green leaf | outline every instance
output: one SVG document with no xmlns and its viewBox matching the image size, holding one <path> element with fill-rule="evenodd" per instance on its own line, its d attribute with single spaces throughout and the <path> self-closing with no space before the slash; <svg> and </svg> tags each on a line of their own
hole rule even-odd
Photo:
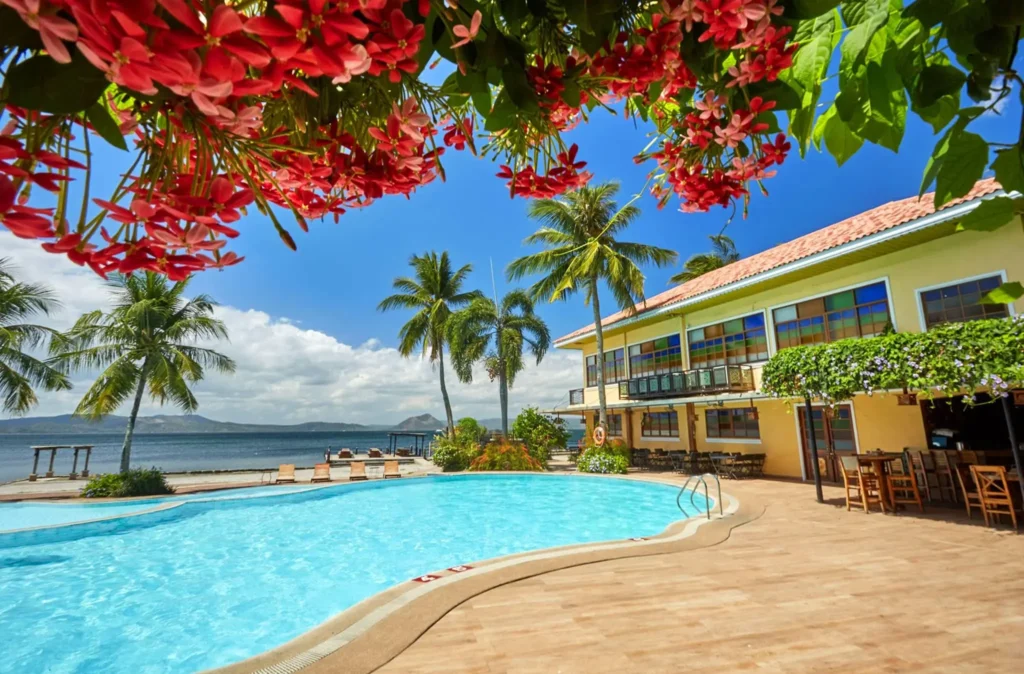
<svg viewBox="0 0 1024 674">
<path fill-rule="evenodd" d="M 841 0 L 784 0 L 780 3 L 784 8 L 784 16 L 789 19 L 812 19 L 827 13 L 838 5 Z"/>
<path fill-rule="evenodd" d="M 7 103 L 38 111 L 57 114 L 71 114 L 84 111 L 96 102 L 109 85 L 104 75 L 84 58 L 79 51 L 73 50 L 71 63 L 61 64 L 46 55 L 37 55 L 19 63 L 8 71 L 5 83 L 8 94 Z"/>
<path fill-rule="evenodd" d="M 523 68 L 512 63 L 507 63 L 502 69 L 502 77 L 504 89 L 512 103 L 521 110 L 528 112 L 536 112 L 539 108 L 536 93 L 530 84 Z"/>
<path fill-rule="evenodd" d="M 941 98 L 933 104 L 924 108 L 917 108 L 916 105 L 913 109 L 921 119 L 932 126 L 934 133 L 937 133 L 947 126 L 956 115 L 959 110 L 959 97 L 951 95 Z"/>
<path fill-rule="evenodd" d="M 935 103 L 943 96 L 955 94 L 962 88 L 968 76 L 962 70 L 951 65 L 932 64 L 925 67 L 921 72 L 912 92 L 915 105 L 922 107 L 927 107 Z"/>
<path fill-rule="evenodd" d="M 28 50 L 38 50 L 44 48 L 38 32 L 23 22 L 13 8 L 6 6 L 0 6 L 0 47 L 15 47 Z"/>
<path fill-rule="evenodd" d="M 935 205 L 937 209 L 949 201 L 966 195 L 981 177 L 988 162 L 988 144 L 978 135 L 972 132 L 962 131 L 952 135 L 949 141 L 949 146 L 936 177 Z"/>
<path fill-rule="evenodd" d="M 925 27 L 930 28 L 940 23 L 953 12 L 955 8 L 961 4 L 961 0 L 917 0 L 908 6 L 904 11 L 905 15 L 919 19 Z"/>
<path fill-rule="evenodd" d="M 829 117 L 824 126 L 822 135 L 826 147 L 831 155 L 835 158 L 837 165 L 841 166 L 860 149 L 864 141 L 851 130 L 836 113 Z"/>
<path fill-rule="evenodd" d="M 984 200 L 958 223 L 956 231 L 972 230 L 977 231 L 994 231 L 1011 222 L 1023 200 L 1006 197 L 998 197 Z"/>
<path fill-rule="evenodd" d="M 764 80 L 748 86 L 748 91 L 751 96 L 761 96 L 767 100 L 776 100 L 775 110 L 785 111 L 802 107 L 802 97 L 794 88 L 781 80 L 776 80 L 773 84 Z"/>
<path fill-rule="evenodd" d="M 995 177 L 1005 191 L 1010 192 L 1014 191 L 1024 194 L 1024 156 L 1019 145 L 1010 148 L 997 151 L 996 158 L 990 166 L 995 173 Z"/>
<path fill-rule="evenodd" d="M 581 105 L 581 91 L 579 85 L 573 80 L 565 79 L 563 83 L 564 88 L 561 94 L 562 100 L 568 105 L 574 108 L 579 108 Z"/>
<path fill-rule="evenodd" d="M 816 148 L 821 151 L 825 127 L 829 119 L 838 115 L 834 102 L 823 114 L 819 116 L 814 126 L 812 134 L 812 140 Z"/>
<path fill-rule="evenodd" d="M 490 114 L 486 117 L 485 130 L 495 132 L 511 127 L 516 120 L 517 112 L 517 108 L 510 100 L 507 92 L 502 91 L 497 97 Z"/>
<path fill-rule="evenodd" d="M 921 186 L 919 193 L 919 197 L 923 196 L 929 187 L 935 180 L 938 173 L 945 161 L 945 157 L 949 147 L 950 135 L 948 131 L 940 140 L 933 151 L 926 164 Z"/>
<path fill-rule="evenodd" d="M 1002 284 L 985 295 L 980 301 L 983 304 L 1009 304 L 1019 299 L 1024 296 L 1024 286 L 1019 282 L 1009 282 Z"/>
<path fill-rule="evenodd" d="M 848 26 L 853 27 L 842 42 L 841 49 L 842 59 L 845 66 L 852 67 L 860 61 L 876 33 L 889 21 L 889 7 L 886 0 L 847 0 L 842 7 L 842 15 Z"/>
<path fill-rule="evenodd" d="M 86 118 L 100 136 L 112 145 L 126 151 L 128 148 L 123 136 L 120 131 L 118 123 L 112 116 L 106 105 L 101 101 L 97 101 L 86 110 Z"/>
</svg>

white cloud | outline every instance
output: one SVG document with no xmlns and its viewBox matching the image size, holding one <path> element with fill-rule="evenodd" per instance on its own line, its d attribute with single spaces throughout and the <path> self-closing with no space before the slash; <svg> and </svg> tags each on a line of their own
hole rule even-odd
<svg viewBox="0 0 1024 674">
<path fill-rule="evenodd" d="M 224 305 L 216 310 L 218 317 L 226 323 L 232 341 L 215 345 L 217 349 L 234 359 L 238 370 L 232 375 L 211 374 L 194 389 L 200 402 L 199 415 L 226 421 L 270 423 L 295 423 L 315 420 L 366 423 L 395 422 L 412 415 L 428 413 L 444 418 L 437 373 L 426 360 L 405 359 L 375 336 L 354 347 L 326 333 L 302 328 L 299 321 L 285 317 L 272 317 L 258 308 L 242 309 Z M 54 289 L 64 306 L 61 312 L 42 321 L 57 328 L 67 328 L 82 313 L 105 307 L 109 300 L 102 281 L 90 271 L 41 250 L 36 244 L 0 231 L 0 257 L 9 257 L 20 280 L 45 283 Z M 549 408 L 566 399 L 568 390 L 580 384 L 580 358 L 578 353 L 551 352 L 540 366 L 531 365 L 519 376 L 510 394 L 510 415 L 527 404 Z M 446 371 L 449 391 L 456 417 L 469 415 L 481 418 L 499 417 L 497 387 L 480 368 L 470 386 L 457 382 L 451 370 Z M 87 372 L 75 376 L 75 390 L 59 393 L 39 392 L 40 405 L 30 415 L 51 415 L 71 412 L 90 380 Z M 147 401 L 141 413 L 175 413 L 174 408 L 158 408 Z"/>
</svg>

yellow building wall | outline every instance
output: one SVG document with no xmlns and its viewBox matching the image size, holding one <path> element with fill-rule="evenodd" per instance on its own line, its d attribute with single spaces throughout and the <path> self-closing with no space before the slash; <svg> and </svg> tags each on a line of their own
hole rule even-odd
<svg viewBox="0 0 1024 674">
<path fill-rule="evenodd" d="M 800 450 L 794 413 L 784 401 L 774 400 L 754 400 L 754 406 L 758 411 L 758 423 L 761 436 L 759 442 L 747 442 L 707 437 L 706 411 L 711 408 L 701 405 L 697 406 L 696 438 L 698 451 L 719 452 L 727 453 L 738 452 L 750 454 L 766 453 L 765 475 L 801 478 Z M 749 403 L 726 404 L 725 409 L 749 407 Z"/>
<path fill-rule="evenodd" d="M 895 394 L 876 394 L 871 396 L 859 395 L 854 397 L 853 408 L 859 452 L 863 453 L 877 449 L 893 452 L 900 452 L 905 448 L 927 448 L 927 442 L 922 411 L 918 405 L 899 406 Z"/>
</svg>

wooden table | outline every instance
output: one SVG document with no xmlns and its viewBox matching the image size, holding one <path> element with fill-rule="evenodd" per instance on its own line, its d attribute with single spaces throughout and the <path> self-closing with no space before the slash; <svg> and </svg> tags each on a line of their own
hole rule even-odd
<svg viewBox="0 0 1024 674">
<path fill-rule="evenodd" d="M 902 460 L 902 454 L 896 453 L 868 453 L 855 455 L 860 466 L 870 466 L 875 475 L 877 476 L 879 485 L 879 496 L 883 503 L 883 507 L 887 505 L 895 512 L 896 508 L 888 488 L 888 483 L 886 477 L 888 471 L 887 464 L 892 461 L 897 460 Z"/>
</svg>

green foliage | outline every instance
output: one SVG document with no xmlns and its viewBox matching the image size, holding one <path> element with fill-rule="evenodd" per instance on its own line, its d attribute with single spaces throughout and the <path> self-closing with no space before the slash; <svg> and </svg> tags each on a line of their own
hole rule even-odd
<svg viewBox="0 0 1024 674">
<path fill-rule="evenodd" d="M 628 470 L 629 460 L 619 451 L 610 447 L 589 447 L 577 458 L 577 471 L 584 473 L 615 474 L 626 474 Z"/>
<path fill-rule="evenodd" d="M 487 428 L 483 426 L 475 419 L 471 417 L 465 417 L 456 422 L 456 437 L 465 442 L 482 442 L 486 439 L 488 432 Z"/>
<path fill-rule="evenodd" d="M 469 467 L 469 471 L 545 471 L 544 465 L 530 454 L 523 443 L 511 442 L 503 439 L 486 445 L 478 456 L 473 459 Z"/>
<path fill-rule="evenodd" d="M 1020 209 L 1024 208 L 1024 199 L 1012 199 L 1008 197 L 997 197 L 984 201 L 961 220 L 957 227 L 957 231 L 969 230 L 984 231 L 993 231 L 1009 223 Z"/>
<path fill-rule="evenodd" d="M 821 345 L 787 348 L 774 355 L 765 366 L 762 375 L 762 390 L 776 397 L 793 398 L 815 398 L 831 403 L 849 399 L 856 393 L 895 390 L 916 391 L 927 397 L 967 394 L 967 403 L 975 390 L 986 390 L 997 396 L 1024 382 L 1024 318 L 996 319 L 939 325 L 924 333 L 895 333 L 867 339 L 848 339 Z"/>
<path fill-rule="evenodd" d="M 50 342 L 56 344 L 61 338 L 59 333 L 47 327 L 24 322 L 40 314 L 46 315 L 60 306 L 52 291 L 44 286 L 17 282 L 6 259 L 0 257 L 0 399 L 0 410 L 7 414 L 22 415 L 37 403 L 35 388 L 41 387 L 46 390 L 66 390 L 71 388 L 70 380 L 61 372 L 50 364 L 36 358 L 28 353 Z"/>
<path fill-rule="evenodd" d="M 444 472 L 456 472 L 466 470 L 469 466 L 470 462 L 481 453 L 481 445 L 486 439 L 488 430 L 471 417 L 466 417 L 459 420 L 455 427 L 454 435 L 437 435 L 434 440 L 435 447 L 432 459 L 436 466 L 441 467 Z"/>
<path fill-rule="evenodd" d="M 162 472 L 158 468 L 142 469 L 130 469 L 126 472 L 93 476 L 82 490 L 81 495 L 86 498 L 116 498 L 161 495 L 174 493 L 174 489 L 168 485 Z"/>
<path fill-rule="evenodd" d="M 694 255 L 685 262 L 683 271 L 676 274 L 669 280 L 673 283 L 683 283 L 699 277 L 709 272 L 720 268 L 739 260 L 740 256 L 731 238 L 723 234 L 708 236 L 712 243 L 713 252 Z"/>
<path fill-rule="evenodd" d="M 560 418 L 556 419 L 542 414 L 535 407 L 527 407 L 521 411 L 514 421 L 511 428 L 512 436 L 517 439 L 525 442 L 530 455 L 545 465 L 550 458 L 551 449 L 565 448 L 570 436 L 565 420 Z"/>
<path fill-rule="evenodd" d="M 6 96 L 6 103 L 48 113 L 67 114 L 83 112 L 99 100 L 102 94 L 110 84 L 102 72 L 92 65 L 78 50 L 73 50 L 70 64 L 60 64 L 48 55 L 40 54 L 19 62 L 7 72 L 3 84 L 3 92 Z"/>
</svg>

